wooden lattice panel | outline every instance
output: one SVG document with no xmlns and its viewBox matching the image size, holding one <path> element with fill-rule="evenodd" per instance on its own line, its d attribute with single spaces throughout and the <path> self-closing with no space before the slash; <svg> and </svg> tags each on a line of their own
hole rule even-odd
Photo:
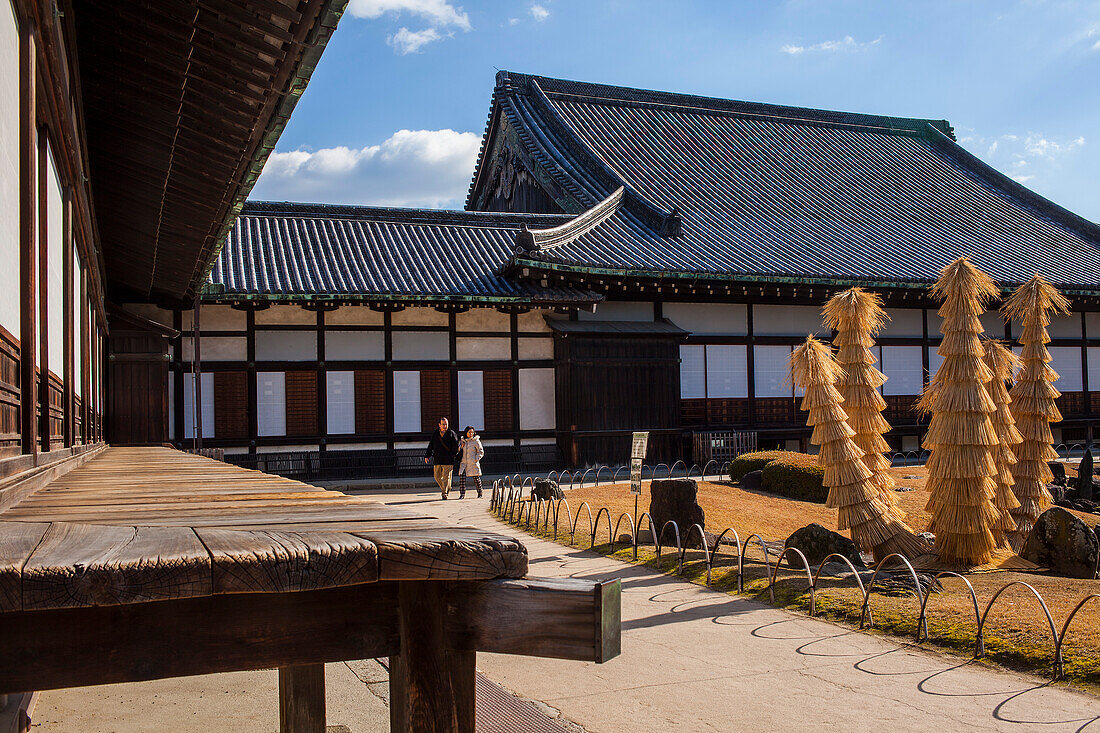
<svg viewBox="0 0 1100 733">
<path fill-rule="evenodd" d="M 486 370 L 483 375 L 484 409 L 485 430 L 490 431 L 509 431 L 514 430 L 513 410 L 513 387 L 512 372 L 508 370 Z"/>
<path fill-rule="evenodd" d="M 248 404 L 247 373 L 242 371 L 219 371 L 214 373 L 214 437 L 219 438 L 246 438 L 248 434 Z"/>
<path fill-rule="evenodd" d="M 451 408 L 450 372 L 446 370 L 422 370 L 420 374 L 420 387 L 422 431 L 427 432 L 435 429 L 441 417 L 448 416 L 453 420 Z"/>
<path fill-rule="evenodd" d="M 288 371 L 285 375 L 286 413 L 286 435 L 291 436 L 312 436 L 319 434 L 318 410 L 317 371 Z"/>
<path fill-rule="evenodd" d="M 385 433 L 386 429 L 385 409 L 387 396 L 385 386 L 385 373 L 381 370 L 356 370 L 355 375 L 355 428 L 357 434 Z"/>
</svg>

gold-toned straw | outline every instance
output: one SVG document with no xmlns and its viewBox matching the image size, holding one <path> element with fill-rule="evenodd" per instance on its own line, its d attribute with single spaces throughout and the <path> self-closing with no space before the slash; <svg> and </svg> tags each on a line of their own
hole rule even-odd
<svg viewBox="0 0 1100 733">
<path fill-rule="evenodd" d="M 887 379 L 875 366 L 876 358 L 870 349 L 875 343 L 875 337 L 889 320 L 878 295 L 855 286 L 835 295 L 823 307 L 824 324 L 838 333 L 832 342 L 838 348 L 836 359 L 843 372 L 836 386 L 842 396 L 850 427 L 855 431 L 854 442 L 864 453 L 864 463 L 871 472 L 873 485 L 878 489 L 881 501 L 889 507 L 891 516 L 903 521 L 906 515 L 900 508 L 894 488 L 896 484 L 890 470 L 891 463 L 884 453 L 890 449 L 883 436 L 891 428 L 881 414 L 887 404 L 878 390 Z"/>
<path fill-rule="evenodd" d="M 1013 447 L 1024 440 L 1016 426 L 1010 409 L 1011 399 L 1007 385 L 1012 381 L 1021 364 L 1020 359 L 1000 341 L 988 339 L 984 341 L 984 361 L 993 373 L 993 378 L 989 385 L 989 392 L 996 409 L 991 419 L 998 439 L 993 455 L 996 472 L 996 493 L 994 504 L 1001 512 L 1000 520 L 992 529 L 999 548 L 1011 548 L 1010 536 L 1016 530 L 1016 521 L 1011 514 L 1021 506 L 1013 491 L 1014 479 L 1012 469 L 1017 460 Z"/>
<path fill-rule="evenodd" d="M 1020 358 L 1022 363 L 1016 382 L 1010 391 L 1012 416 L 1022 439 L 1015 451 L 1017 462 L 1011 467 L 1014 480 L 1013 490 L 1019 506 L 1011 512 L 1017 526 L 1009 537 L 1013 549 L 1019 551 L 1041 513 L 1052 505 L 1052 497 L 1045 486 L 1054 478 L 1046 462 L 1057 459 L 1049 424 L 1060 421 L 1062 417 L 1056 405 L 1060 392 L 1053 386 L 1059 375 L 1048 365 L 1051 358 L 1046 346 L 1050 339 L 1047 329 L 1052 314 L 1068 314 L 1069 301 L 1045 279 L 1037 274 L 1014 292 L 1001 309 L 1003 319 L 1018 321 L 1022 326 L 1019 342 L 1023 348 Z"/>
<path fill-rule="evenodd" d="M 790 362 L 792 381 L 806 391 L 801 407 L 808 412 L 808 423 L 813 429 L 812 441 L 821 447 L 818 460 L 825 470 L 824 483 L 829 489 L 826 506 L 838 509 L 838 528 L 850 530 L 852 540 L 862 549 L 881 559 L 897 551 L 911 558 L 926 553 L 931 549 L 905 525 L 894 517 L 872 481 L 872 473 L 864 463 L 864 451 L 854 443 L 855 432 L 849 427 L 836 382 L 845 373 L 827 346 L 810 336 L 792 354 Z"/>
<path fill-rule="evenodd" d="M 993 281 L 964 258 L 959 258 L 943 269 L 930 293 L 943 303 L 939 310 L 944 338 L 937 351 L 944 359 L 920 404 L 933 414 L 923 443 L 932 451 L 927 465 L 930 496 L 927 507 L 932 516 L 930 529 L 936 534 L 936 550 L 942 564 L 974 567 L 990 562 L 997 543 L 994 530 L 1005 525 L 996 503 L 997 473 L 994 455 L 1000 444 L 992 419 L 997 408 L 987 389 L 994 373 L 984 362 L 984 349 L 980 339 L 983 329 L 979 319 L 985 305 L 999 293 Z"/>
</svg>

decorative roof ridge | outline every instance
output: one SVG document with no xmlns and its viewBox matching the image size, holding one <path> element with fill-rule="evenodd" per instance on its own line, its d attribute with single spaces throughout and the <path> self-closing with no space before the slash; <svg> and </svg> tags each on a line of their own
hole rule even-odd
<svg viewBox="0 0 1100 733">
<path fill-rule="evenodd" d="M 521 94 L 533 79 L 546 96 L 572 97 L 598 103 L 612 103 L 667 107 L 710 112 L 725 112 L 748 116 L 768 117 L 798 122 L 819 122 L 893 131 L 904 130 L 923 134 L 928 124 L 953 140 L 954 133 L 949 121 L 941 119 L 899 117 L 735 100 L 722 98 L 553 78 L 505 71 L 497 74 L 497 89 L 503 91 L 517 91 Z"/>
<path fill-rule="evenodd" d="M 553 105 L 539 85 L 536 77 L 529 77 L 528 84 L 546 121 L 560 134 L 568 138 L 573 153 L 586 158 L 595 164 L 594 168 L 604 180 L 599 182 L 608 191 L 613 191 L 616 187 L 624 189 L 626 194 L 625 203 L 626 208 L 648 227 L 661 236 L 678 236 L 680 232 L 679 212 L 667 210 L 648 199 L 631 186 L 629 182 L 608 163 L 560 113 Z"/>
<path fill-rule="evenodd" d="M 625 188 L 621 186 L 608 197 L 591 208 L 565 223 L 555 227 L 545 229 L 531 230 L 526 225 L 516 238 L 517 254 L 534 251 L 545 251 L 551 248 L 571 243 L 601 224 L 618 211 L 623 201 Z"/>
<path fill-rule="evenodd" d="M 1061 226 L 1086 235 L 1100 246 L 1100 224 L 1090 221 L 1031 190 L 983 161 L 934 127 L 928 138 L 934 147 L 960 165 L 1015 199 L 1038 215 Z"/>
<path fill-rule="evenodd" d="M 518 229 L 530 225 L 542 227 L 555 226 L 571 220 L 570 215 L 469 211 L 459 210 L 349 205 L 317 203 L 263 201 L 248 201 L 241 210 L 240 217 L 250 216 L 347 219 L 380 221 L 396 223 L 471 226 L 508 229 Z"/>
</svg>

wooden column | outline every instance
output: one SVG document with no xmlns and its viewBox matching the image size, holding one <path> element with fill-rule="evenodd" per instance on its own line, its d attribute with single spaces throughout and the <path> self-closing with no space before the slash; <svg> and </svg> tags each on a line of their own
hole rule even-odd
<svg viewBox="0 0 1100 733">
<path fill-rule="evenodd" d="M 280 722 L 280 733 L 326 733 L 324 664 L 311 664 L 279 668 Z"/>
<path fill-rule="evenodd" d="M 73 208 L 71 189 L 66 188 L 64 194 L 64 219 L 62 243 L 63 249 L 63 427 L 63 446 L 73 446 L 75 442 L 74 395 L 74 334 L 73 311 L 74 287 L 73 289 L 74 249 L 72 220 Z"/>
<path fill-rule="evenodd" d="M 444 623 L 446 607 L 442 583 L 430 581 L 406 581 L 399 584 L 399 611 L 400 655 L 390 659 L 390 727 L 393 732 L 472 733 L 475 728 L 474 699 L 475 673 L 475 651 L 447 651 Z"/>
<path fill-rule="evenodd" d="M 36 41 L 33 28 L 25 22 L 20 39 L 19 181 L 20 311 L 20 427 L 22 452 L 34 455 L 37 451 L 35 414 L 36 396 L 35 361 L 37 287 L 36 283 L 37 237 L 35 218 L 37 196 L 36 87 Z"/>
<path fill-rule="evenodd" d="M 36 252 L 38 259 L 38 374 L 37 402 L 39 413 L 38 427 L 40 450 L 48 453 L 51 449 L 49 362 L 49 210 L 47 177 L 49 152 L 46 132 L 44 128 L 37 138 L 38 146 L 38 238 Z"/>
</svg>

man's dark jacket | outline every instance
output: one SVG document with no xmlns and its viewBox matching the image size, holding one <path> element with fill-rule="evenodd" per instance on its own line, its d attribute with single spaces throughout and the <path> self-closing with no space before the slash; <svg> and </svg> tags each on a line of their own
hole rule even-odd
<svg viewBox="0 0 1100 733">
<path fill-rule="evenodd" d="M 458 452 L 459 441 L 456 433 L 452 430 L 447 430 L 443 435 L 437 429 L 432 431 L 430 440 L 425 452 L 425 458 L 431 458 L 433 465 L 451 465 L 455 463 Z"/>
</svg>

